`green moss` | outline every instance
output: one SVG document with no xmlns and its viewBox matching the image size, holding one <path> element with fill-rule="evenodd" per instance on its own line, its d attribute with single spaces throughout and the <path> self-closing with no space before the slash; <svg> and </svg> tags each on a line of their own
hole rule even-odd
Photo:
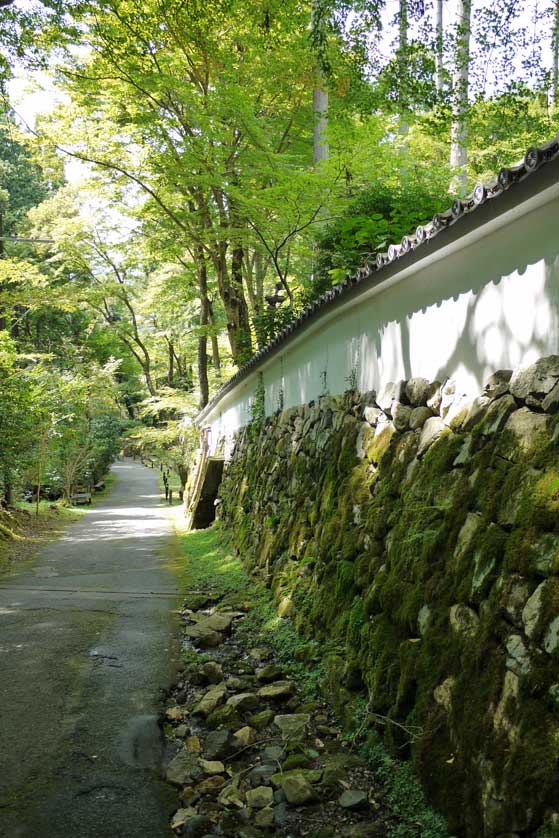
<svg viewBox="0 0 559 838">
<path fill-rule="evenodd" d="M 520 526 L 533 527 L 539 530 L 559 532 L 559 470 L 552 469 L 545 472 L 542 476 L 526 494 L 518 522 Z"/>
<path fill-rule="evenodd" d="M 557 810 L 557 773 L 559 769 L 559 739 L 556 720 L 553 715 L 543 713 L 541 703 L 535 700 L 527 698 L 522 705 L 519 722 L 519 736 L 507 750 L 506 759 L 503 763 L 501 781 L 505 783 L 506 787 L 522 789 L 522 800 L 531 806 L 533 822 L 541 821 L 546 811 L 553 809 Z"/>
<path fill-rule="evenodd" d="M 356 557 L 354 564 L 354 573 L 353 582 L 356 588 L 361 590 L 367 586 L 373 571 L 372 571 L 371 566 L 374 561 L 367 553 L 363 553 Z"/>
<path fill-rule="evenodd" d="M 555 819 L 554 822 L 550 821 L 542 826 L 535 834 L 535 838 L 557 838 L 559 835 L 559 820 Z"/>
<path fill-rule="evenodd" d="M 546 632 L 551 622 L 559 616 L 559 578 L 550 578 L 546 580 L 542 590 L 541 607 L 538 621 L 532 638 L 533 642 L 540 644 L 542 643 Z"/>
<path fill-rule="evenodd" d="M 337 474 L 345 477 L 349 474 L 351 470 L 357 462 L 356 446 L 357 436 L 357 425 L 349 428 L 345 427 L 342 429 L 341 444 L 336 465 Z"/>
<path fill-rule="evenodd" d="M 394 431 L 392 427 L 387 425 L 384 429 L 377 433 L 368 448 L 367 453 L 368 460 L 376 466 L 380 464 L 389 450 Z"/>
<path fill-rule="evenodd" d="M 264 442 L 241 453 L 235 479 L 251 474 L 242 516 L 233 483 L 226 518 L 237 544 L 242 543 L 271 577 L 272 589 L 291 596 L 296 606 L 293 622 L 300 631 L 299 639 L 284 637 L 271 616 L 268 627 L 280 652 L 304 666 L 315 666 L 315 658 L 324 650 L 318 683 L 354 732 L 374 725 L 399 754 L 410 751 L 432 798 L 450 814 L 453 830 L 482 835 L 480 755 L 493 765 L 499 794 L 525 802 L 522 779 L 527 771 L 539 780 L 525 784 L 533 798 L 553 800 L 551 777 L 557 768 L 556 746 L 551 734 L 559 709 L 548 689 L 557 682 L 556 659 L 532 647 L 541 640 L 549 622 L 559 611 L 559 597 L 555 583 L 559 549 L 554 547 L 559 528 L 559 453 L 548 438 L 540 438 L 531 453 L 522 452 L 512 434 L 485 435 L 481 426 L 471 434 L 449 432 L 433 443 L 421 460 L 416 459 L 418 434 L 393 434 L 388 426 L 370 441 L 367 459 L 359 461 L 354 454 L 358 422 L 346 415 L 342 426 L 319 454 L 308 437 L 302 446 L 307 456 L 263 462 Z M 519 703 L 509 698 L 505 713 L 521 731 L 517 749 L 493 720 L 504 689 L 506 639 L 519 628 L 511 624 L 507 609 L 511 576 L 532 591 L 546 574 L 555 581 L 544 601 L 541 625 L 531 642 L 532 671 L 521 679 Z M 472 633 L 457 632 L 449 623 L 450 608 L 459 603 L 478 611 L 479 623 Z M 479 524 L 465 548 L 457 551 L 458 537 L 469 513 L 479 515 Z M 418 613 L 425 604 L 429 608 L 430 620 L 419 637 Z M 521 754 L 520 743 L 532 739 L 527 754 Z M 274 467 L 273 478 L 262 482 L 261 475 Z M 537 713 L 529 708 L 540 707 L 542 728 L 537 727 Z M 466 444 L 468 450 L 455 467 L 454 462 Z"/>
<path fill-rule="evenodd" d="M 354 648 L 359 647 L 361 640 L 361 635 L 363 627 L 367 622 L 367 617 L 364 606 L 363 600 L 358 596 L 354 601 L 350 611 L 348 623 L 348 629 L 346 639 L 350 648 Z"/>
<path fill-rule="evenodd" d="M 342 560 L 337 563 L 336 574 L 336 584 L 334 598 L 335 600 L 334 607 L 339 607 L 345 605 L 353 600 L 354 590 L 353 584 L 354 568 L 352 562 Z"/>
<path fill-rule="evenodd" d="M 301 769 L 305 769 L 311 767 L 312 761 L 306 754 L 300 753 L 295 753 L 288 756 L 282 765 L 282 772 L 284 772 L 300 768 Z"/>
<path fill-rule="evenodd" d="M 487 527 L 480 526 L 475 538 L 473 559 L 469 567 L 465 566 L 467 560 L 463 560 L 458 567 L 458 572 L 463 574 L 462 583 L 458 589 L 458 598 L 463 601 L 470 601 L 478 603 L 487 598 L 496 575 L 501 570 L 505 548 L 506 533 L 494 523 L 490 523 Z"/>
</svg>

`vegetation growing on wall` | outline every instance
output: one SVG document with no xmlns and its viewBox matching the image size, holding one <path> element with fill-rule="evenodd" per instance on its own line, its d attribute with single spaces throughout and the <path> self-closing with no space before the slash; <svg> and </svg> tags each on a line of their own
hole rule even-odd
<svg viewBox="0 0 559 838">
<path fill-rule="evenodd" d="M 450 815 L 450 828 L 470 836 L 534 832 L 559 805 L 555 780 L 559 757 L 555 732 L 559 713 L 557 675 L 559 636 L 557 493 L 559 484 L 556 390 L 547 395 L 559 378 L 559 360 L 552 358 L 524 373 L 489 384 L 484 397 L 470 405 L 451 402 L 449 392 L 420 379 L 397 385 L 383 411 L 376 406 L 374 394 L 322 398 L 318 403 L 269 418 L 258 435 L 242 431 L 222 491 L 222 514 L 241 556 L 268 581 L 278 601 L 291 599 L 295 626 L 327 650 L 325 687 L 348 724 L 366 696 L 363 731 L 377 730 L 396 753 L 410 753 L 433 801 Z"/>
</svg>

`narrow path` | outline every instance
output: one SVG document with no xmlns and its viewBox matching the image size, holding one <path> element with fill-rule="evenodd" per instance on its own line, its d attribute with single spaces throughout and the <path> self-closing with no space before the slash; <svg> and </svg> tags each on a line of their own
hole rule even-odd
<svg viewBox="0 0 559 838">
<path fill-rule="evenodd" d="M 156 720 L 158 690 L 169 685 L 174 648 L 172 611 L 176 608 L 176 581 L 164 562 L 174 547 L 172 528 L 159 501 L 157 474 L 131 461 L 124 461 L 113 466 L 118 481 L 109 496 L 87 511 L 85 516 L 69 528 L 63 538 L 44 547 L 37 562 L 22 565 L 0 579 L 0 835 L 10 838 L 151 838 L 169 836 L 168 817 L 175 796 L 160 779 L 160 765 L 163 746 Z"/>
</svg>

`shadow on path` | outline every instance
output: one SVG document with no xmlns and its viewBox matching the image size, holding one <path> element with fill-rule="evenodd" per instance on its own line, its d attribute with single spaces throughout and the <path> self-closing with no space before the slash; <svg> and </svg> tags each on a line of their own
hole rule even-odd
<svg viewBox="0 0 559 838">
<path fill-rule="evenodd" d="M 12 838 L 157 838 L 171 835 L 167 820 L 176 795 L 159 779 L 163 744 L 157 724 L 158 690 L 170 684 L 175 643 L 172 615 L 178 593 L 174 577 L 165 564 L 175 545 L 171 524 L 160 501 L 156 473 L 129 460 L 113 466 L 118 481 L 109 495 L 93 507 L 57 541 L 42 549 L 36 562 L 20 565 L 11 573 L 0 578 L 0 835 Z"/>
</svg>

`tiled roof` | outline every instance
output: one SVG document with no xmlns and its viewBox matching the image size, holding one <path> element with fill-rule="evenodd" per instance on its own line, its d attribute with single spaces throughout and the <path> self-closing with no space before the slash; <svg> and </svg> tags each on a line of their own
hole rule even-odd
<svg viewBox="0 0 559 838">
<path fill-rule="evenodd" d="M 222 396 L 241 380 L 265 358 L 281 345 L 287 342 L 292 335 L 304 329 L 308 321 L 313 319 L 341 298 L 348 294 L 349 290 L 382 272 L 390 265 L 405 255 L 417 250 L 436 237 L 444 230 L 451 227 L 483 205 L 495 201 L 517 183 L 523 181 L 543 166 L 559 157 L 559 133 L 551 141 L 540 147 L 530 147 L 520 162 L 509 168 L 503 168 L 489 184 L 477 184 L 469 196 L 462 199 L 457 198 L 445 212 L 435 215 L 430 222 L 416 228 L 415 232 L 403 237 L 399 244 L 391 244 L 386 252 L 377 254 L 375 259 L 368 259 L 342 283 L 334 286 L 308 306 L 266 346 L 256 352 L 217 392 L 200 414 L 201 418 L 218 403 Z M 375 277 L 376 282 L 382 281 L 382 276 Z"/>
</svg>

